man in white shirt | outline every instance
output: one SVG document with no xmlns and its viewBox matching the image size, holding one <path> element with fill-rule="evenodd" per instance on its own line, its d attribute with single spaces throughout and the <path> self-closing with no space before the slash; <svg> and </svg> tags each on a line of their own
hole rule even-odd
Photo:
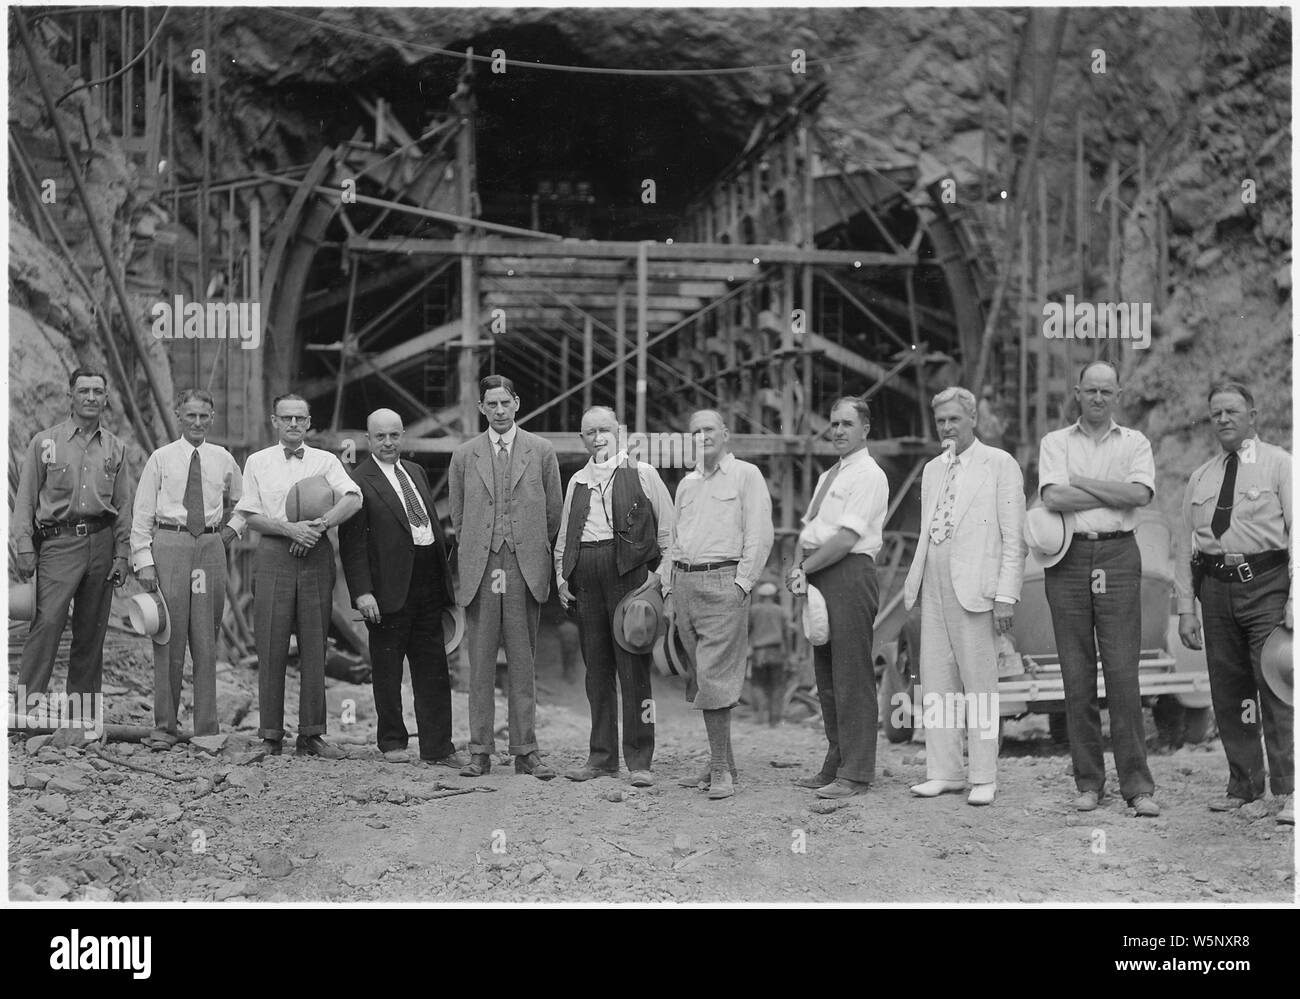
<svg viewBox="0 0 1300 999">
<path fill-rule="evenodd" d="M 153 452 L 142 471 L 135 496 L 130 548 L 136 575 L 145 591 L 161 591 L 172 624 L 170 641 L 154 645 L 154 730 L 151 741 L 174 745 L 178 738 L 177 720 L 187 642 L 193 662 L 195 736 L 219 733 L 215 683 L 217 639 L 224 611 L 227 580 L 227 548 L 242 529 L 242 518 L 232 513 L 242 494 L 242 477 L 236 461 L 226 449 L 205 441 L 214 417 L 214 399 L 206 390 L 188 389 L 179 393 L 175 410 L 183 436 Z"/>
<path fill-rule="evenodd" d="M 606 406 L 594 406 L 582 416 L 581 437 L 591 459 L 568 483 L 554 557 L 558 595 L 563 606 L 576 605 L 592 725 L 589 756 L 585 765 L 564 774 L 576 782 L 619 773 L 618 686 L 622 695 L 623 753 L 633 787 L 652 786 L 651 766 L 655 734 L 650 677 L 650 653 L 636 654 L 622 647 L 614 638 L 615 610 L 626 595 L 640 589 L 658 571 L 661 555 L 668 550 L 674 520 L 672 500 L 655 467 L 629 458 L 627 451 L 616 451 L 619 430 L 616 414 Z"/>
<path fill-rule="evenodd" d="M 1112 417 L 1121 393 L 1116 367 L 1106 361 L 1094 361 L 1084 366 L 1074 392 L 1082 413 L 1073 425 L 1046 434 L 1039 445 L 1039 493 L 1047 510 L 1074 515 L 1073 537 L 1065 556 L 1044 570 L 1045 591 L 1051 611 L 1067 711 L 1067 723 L 1077 795 L 1074 804 L 1078 811 L 1094 811 L 1104 798 L 1105 768 L 1097 690 L 1097 660 L 1100 652 L 1110 725 L 1110 738 L 1122 795 L 1139 817 L 1160 815 L 1146 756 L 1145 731 L 1138 674 L 1141 642 L 1141 558 L 1135 535 L 1137 509 L 1150 503 L 1154 495 L 1154 465 L 1150 443 L 1139 431 L 1118 425 Z"/>
<path fill-rule="evenodd" d="M 344 754 L 322 740 L 326 727 L 324 666 L 335 576 L 334 551 L 326 532 L 352 516 L 362 505 L 361 493 L 334 454 L 304 444 L 310 425 L 309 405 L 300 396 L 289 394 L 275 398 L 271 422 L 278 435 L 277 444 L 250 455 L 244 469 L 244 494 L 236 509 L 260 535 L 254 563 L 254 627 L 259 665 L 259 732 L 267 752 L 279 756 L 284 735 L 284 690 L 290 634 L 297 633 L 301 681 L 297 753 L 336 759 Z M 287 521 L 284 505 L 290 488 L 300 480 L 323 475 L 338 500 L 324 515 L 309 521 Z"/>
<path fill-rule="evenodd" d="M 844 397 L 833 405 L 830 416 L 831 441 L 841 460 L 820 477 L 799 538 L 799 560 L 786 579 L 792 593 L 803 594 L 810 583 L 824 595 L 829 619 L 830 642 L 814 648 L 814 669 L 829 749 L 818 774 L 795 781 L 802 787 L 815 788 L 821 798 L 843 798 L 865 793 L 875 775 L 878 710 L 872 652 L 873 626 L 880 599 L 874 561 L 881 547 L 888 504 L 888 479 L 866 449 L 871 417 L 867 403 L 858 397 Z"/>
<path fill-rule="evenodd" d="M 735 457 L 730 450 L 730 433 L 718 412 L 703 409 L 692 414 L 689 426 L 698 459 L 697 467 L 680 482 L 675 499 L 675 522 L 672 542 L 661 572 L 677 631 L 695 669 L 692 707 L 702 712 L 710 750 L 709 768 L 698 776 L 686 775 L 679 784 L 706 788 L 711 799 L 732 797 L 737 773 L 731 747 L 731 710 L 739 701 L 747 669 L 750 594 L 766 564 L 774 539 L 770 495 L 761 471 L 753 464 Z"/>
</svg>

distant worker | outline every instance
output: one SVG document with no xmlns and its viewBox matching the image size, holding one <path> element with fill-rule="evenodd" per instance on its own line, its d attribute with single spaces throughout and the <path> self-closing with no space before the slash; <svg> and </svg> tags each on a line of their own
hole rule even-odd
<svg viewBox="0 0 1300 999">
<path fill-rule="evenodd" d="M 1261 654 L 1266 641 L 1276 628 L 1294 629 L 1289 557 L 1292 502 L 1292 455 L 1258 438 L 1256 401 L 1248 388 L 1237 381 L 1215 383 L 1209 394 L 1209 414 L 1222 452 L 1192 472 L 1184 494 L 1182 530 L 1177 534 L 1180 545 L 1175 568 L 1180 638 L 1187 648 L 1202 648 L 1201 628 L 1194 609 L 1198 598 L 1204 620 L 1204 641 L 1215 717 L 1229 768 L 1226 796 L 1209 803 L 1213 811 L 1231 811 L 1264 796 L 1266 756 L 1270 790 L 1281 803 L 1276 821 L 1294 825 L 1294 771 L 1293 706 L 1274 691 L 1261 674 Z"/>
<path fill-rule="evenodd" d="M 489 773 L 495 745 L 495 677 L 498 648 L 504 643 L 508 663 L 508 703 L 509 753 L 515 757 L 515 772 L 547 780 L 557 775 L 539 756 L 535 727 L 536 700 L 535 656 L 541 606 L 549 595 L 552 572 L 551 546 L 559 530 L 563 498 L 555 449 L 546 439 L 519 428 L 514 421 L 521 402 L 510 379 L 498 374 L 481 379 L 479 411 L 488 419 L 488 430 L 460 444 L 452 454 L 449 470 L 449 499 L 453 528 L 458 539 L 456 597 L 465 609 L 471 668 L 469 706 L 471 760 L 461 775 L 478 778 Z"/>
<path fill-rule="evenodd" d="M 739 702 L 746 674 L 750 593 L 767 563 L 774 537 L 770 496 L 760 469 L 730 453 L 730 434 L 718 412 L 703 409 L 691 415 L 689 427 L 698 459 L 695 469 L 683 477 L 676 494 L 674 532 L 664 576 L 671 603 L 665 610 L 674 621 L 689 660 L 694 661 L 697 692 L 691 706 L 702 712 L 711 754 L 706 772 L 681 778 L 680 785 L 707 788 L 711 800 L 732 797 L 737 771 L 731 745 L 731 709 Z"/>
<path fill-rule="evenodd" d="M 787 585 L 794 594 L 805 594 L 810 584 L 824 597 L 829 624 L 829 643 L 813 647 L 814 667 L 828 750 L 818 774 L 795 781 L 800 787 L 815 788 L 819 798 L 845 798 L 865 793 L 874 779 L 878 725 L 878 708 L 873 659 L 873 627 L 879 604 L 879 587 L 874 560 L 881 547 L 889 496 L 888 478 L 868 451 L 867 440 L 871 424 L 868 403 L 853 396 L 837 399 L 830 411 L 831 443 L 841 459 L 819 479 L 799 537 L 798 560 L 787 576 Z"/>
<path fill-rule="evenodd" d="M 259 731 L 266 753 L 280 755 L 284 736 L 284 693 L 290 634 L 297 634 L 300 676 L 299 720 L 296 753 L 338 760 L 344 753 L 322 739 L 326 731 L 325 660 L 335 578 L 335 556 L 326 531 L 350 518 L 362 505 L 361 492 L 333 453 L 304 444 L 311 420 L 308 403 L 299 395 L 285 394 L 273 400 L 271 423 L 277 434 L 277 444 L 249 455 L 244 468 L 244 492 L 236 509 L 260 536 L 253 563 L 254 631 L 258 659 Z M 296 482 L 322 475 L 338 499 L 324 514 L 310 520 L 288 521 L 285 501 Z"/>
<path fill-rule="evenodd" d="M 170 641 L 154 645 L 154 729 L 150 740 L 165 745 L 178 742 L 177 722 L 187 644 L 193 664 L 194 735 L 216 735 L 219 731 L 216 694 L 217 642 L 225 607 L 228 547 L 242 531 L 243 518 L 233 512 L 242 495 L 242 474 L 229 450 L 206 441 L 216 411 L 212 395 L 201 388 L 180 391 L 175 409 L 181 432 L 180 438 L 155 450 L 146 463 L 136 490 L 131 538 L 135 573 L 145 591 L 160 591 L 171 623 Z"/>
<path fill-rule="evenodd" d="M 107 377 L 97 370 L 79 367 L 68 377 L 69 419 L 36 434 L 24 451 L 11 525 L 19 577 L 26 580 L 37 574 L 35 612 L 22 652 L 18 682 L 28 695 L 46 693 L 72 603 L 72 636 L 66 684 L 67 693 L 91 695 L 91 710 L 97 711 L 102 688 L 103 647 L 114 587 L 127 582 L 131 524 L 131 474 L 125 465 L 125 445 L 101 423 L 108 401 Z"/>
<path fill-rule="evenodd" d="M 1150 443 L 1141 432 L 1117 424 L 1113 418 L 1121 392 L 1117 369 L 1105 360 L 1084 365 L 1074 392 L 1082 414 L 1073 425 L 1046 434 L 1039 445 L 1039 488 L 1044 508 L 1064 520 L 1066 551 L 1044 570 L 1046 596 L 1050 607 L 1065 696 L 1067 724 L 1077 795 L 1073 806 L 1081 812 L 1096 809 L 1104 797 L 1105 773 L 1097 683 L 1098 652 L 1104 678 L 1112 744 L 1121 795 L 1139 817 L 1158 817 L 1160 810 L 1153 796 L 1154 784 L 1147 762 L 1139 676 L 1141 633 L 1141 558 L 1134 532 L 1138 508 L 1150 503 L 1154 495 L 1155 471 Z"/>
<path fill-rule="evenodd" d="M 616 414 L 604 405 L 590 408 L 581 419 L 581 440 L 591 457 L 568 483 L 554 557 L 558 593 L 562 606 L 576 605 L 592 724 L 588 757 L 584 766 L 565 772 L 567 779 L 579 781 L 619 774 L 619 710 L 621 697 L 623 759 L 634 787 L 649 787 L 655 782 L 651 773 L 655 731 L 650 675 L 651 653 L 630 651 L 625 635 L 615 634 L 623 625 L 619 610 L 626 597 L 652 586 L 658 596 L 660 560 L 671 540 L 674 517 L 672 498 L 655 468 L 617 449 L 619 430 Z"/>
<path fill-rule="evenodd" d="M 942 697 L 941 725 L 925 728 L 927 781 L 911 787 L 912 794 L 925 798 L 966 789 L 962 747 L 964 731 L 969 769 L 969 805 L 990 805 L 996 796 L 998 703 L 998 637 L 1011 631 L 1022 585 L 1024 565 L 1023 525 L 1025 510 L 1022 473 L 1014 458 L 1005 451 L 985 445 L 976 435 L 977 405 L 972 392 L 952 386 L 933 397 L 932 410 L 944 451 L 926 464 L 922 476 L 920 533 L 917 550 L 903 588 L 906 608 L 921 604 L 920 685 L 926 697 Z"/>
</svg>

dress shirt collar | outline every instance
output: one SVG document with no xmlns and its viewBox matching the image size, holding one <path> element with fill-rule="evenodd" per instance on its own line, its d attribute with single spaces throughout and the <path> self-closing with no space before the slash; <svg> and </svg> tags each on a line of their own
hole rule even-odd
<svg viewBox="0 0 1300 999">
<path fill-rule="evenodd" d="M 621 450 L 603 462 L 598 462 L 593 458 L 589 458 L 588 462 L 575 474 L 575 478 L 582 484 L 603 486 L 611 480 L 615 471 L 629 458 L 626 450 Z"/>
<path fill-rule="evenodd" d="M 978 455 L 978 449 L 982 447 L 982 442 L 976 437 L 963 453 L 959 454 L 954 450 L 945 449 L 941 452 L 940 459 L 945 465 L 949 465 L 955 460 L 962 465 L 969 465 L 970 461 Z"/>
<path fill-rule="evenodd" d="M 69 419 L 66 424 L 67 428 L 67 440 L 70 441 L 81 432 L 88 441 L 98 435 L 102 436 L 103 427 L 102 422 L 97 423 L 94 429 L 88 432 L 84 431 L 75 420 Z"/>
<path fill-rule="evenodd" d="M 1239 448 L 1234 452 L 1221 451 L 1217 458 L 1217 462 L 1220 467 L 1226 468 L 1228 453 L 1237 453 L 1240 463 L 1249 464 L 1254 462 L 1258 452 L 1260 441 L 1257 435 L 1243 439 Z"/>
<path fill-rule="evenodd" d="M 720 458 L 715 468 L 714 473 L 708 473 L 704 467 L 703 461 L 698 462 L 695 471 L 703 478 L 708 478 L 715 474 L 729 475 L 730 472 L 736 460 L 734 454 L 730 452 L 725 452 Z"/>
<path fill-rule="evenodd" d="M 504 434 L 499 434 L 493 429 L 489 428 L 488 433 L 490 441 L 494 450 L 499 448 L 500 444 L 504 443 L 508 449 L 512 450 L 517 430 L 518 430 L 517 424 L 512 424 L 509 430 Z"/>
<path fill-rule="evenodd" d="M 850 469 L 870 459 L 868 446 L 864 445 L 862 448 L 840 459 L 838 463 L 842 471 Z"/>
<path fill-rule="evenodd" d="M 1107 428 L 1100 438 L 1092 438 L 1096 440 L 1102 440 L 1114 433 L 1122 429 L 1118 423 L 1112 417 Z M 1084 428 L 1081 417 L 1073 423 L 1070 429 L 1089 437 L 1093 437 L 1085 427 Z"/>
</svg>

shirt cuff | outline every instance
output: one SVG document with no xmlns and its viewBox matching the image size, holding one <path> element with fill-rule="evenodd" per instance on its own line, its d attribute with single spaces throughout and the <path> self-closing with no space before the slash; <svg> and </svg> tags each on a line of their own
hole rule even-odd
<svg viewBox="0 0 1300 999">
<path fill-rule="evenodd" d="M 1186 614 L 1195 614 L 1195 598 L 1189 597 L 1187 598 L 1179 598 L 1177 601 L 1177 612 L 1179 615 Z"/>
<path fill-rule="evenodd" d="M 999 593 L 995 595 L 995 601 L 1007 603 L 1014 605 L 1019 603 L 1019 599 L 1008 595 Z"/>
<path fill-rule="evenodd" d="M 859 538 L 863 537 L 867 532 L 867 525 L 866 518 L 853 514 L 846 514 L 840 518 L 840 522 L 836 525 L 837 529 L 847 529 L 852 531 L 857 534 Z"/>
<path fill-rule="evenodd" d="M 735 580 L 736 585 L 740 586 L 747 594 L 750 593 L 756 581 L 752 579 L 743 579 L 738 576 Z"/>
</svg>

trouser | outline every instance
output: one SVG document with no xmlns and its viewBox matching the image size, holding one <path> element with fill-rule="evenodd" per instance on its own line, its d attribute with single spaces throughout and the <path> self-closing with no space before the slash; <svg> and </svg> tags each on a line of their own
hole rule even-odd
<svg viewBox="0 0 1300 999">
<path fill-rule="evenodd" d="M 36 610 L 21 655 L 19 681 L 29 693 L 46 693 L 72 602 L 72 637 L 66 685 L 68 693 L 101 693 L 103 646 L 111 606 L 113 587 L 107 578 L 112 570 L 115 541 L 112 526 L 84 536 L 62 534 L 38 542 Z"/>
<path fill-rule="evenodd" d="M 749 608 L 751 598 L 736 585 L 736 566 L 729 566 L 718 569 L 689 572 L 674 570 L 672 599 L 677 632 L 690 661 L 694 663 L 693 678 L 697 687 L 692 699 L 689 683 L 687 690 L 692 708 L 699 710 L 723 710 L 736 706 L 742 694 L 748 661 Z"/>
<path fill-rule="evenodd" d="M 650 572 L 645 564 L 620 577 L 616 564 L 616 549 L 613 540 L 607 543 L 583 543 L 570 582 L 577 605 L 579 636 L 586 669 L 585 687 L 592 718 L 588 766 L 602 771 L 619 769 L 619 736 L 618 713 L 620 692 L 623 724 L 623 758 L 630 771 L 650 770 L 655 740 L 654 714 L 650 677 L 651 654 L 632 654 L 621 647 L 613 638 L 614 611 L 624 596 L 642 585 Z"/>
<path fill-rule="evenodd" d="M 156 533 L 151 544 L 159 589 L 167 608 L 171 626 L 171 640 L 165 645 L 154 645 L 154 724 L 157 729 L 177 735 L 177 718 L 180 702 L 187 640 L 193 665 L 195 735 L 213 735 L 219 732 L 216 701 L 216 657 L 218 632 L 224 611 L 227 567 L 226 550 L 218 534 L 204 534 L 195 539 L 190 533 L 164 530 Z"/>
<path fill-rule="evenodd" d="M 410 737 L 403 718 L 401 685 L 404 659 L 409 661 L 421 759 L 438 760 L 454 753 L 452 737 L 451 687 L 442 624 L 442 609 L 449 600 L 434 546 L 416 547 L 406 603 L 399 611 L 382 612 L 379 624 L 367 623 L 377 721 L 377 741 L 380 751 L 405 750 Z"/>
<path fill-rule="evenodd" d="M 284 738 L 284 694 L 290 634 L 296 633 L 299 653 L 300 685 L 298 738 L 323 734 L 326 730 L 324 668 L 335 572 L 334 552 L 328 537 L 324 536 L 302 558 L 289 554 L 290 539 L 269 535 L 261 537 L 254 559 L 254 631 L 259 664 L 259 737 L 277 742 Z"/>
<path fill-rule="evenodd" d="M 878 585 L 873 558 L 864 554 L 848 554 L 836 563 L 808 575 L 808 582 L 822 593 L 828 609 L 830 640 L 826 645 L 813 647 L 814 668 L 828 749 L 820 773 L 868 784 L 874 779 L 879 718 L 872 649 L 874 620 L 878 607 Z"/>
<path fill-rule="evenodd" d="M 1045 570 L 1045 592 L 1050 606 L 1065 695 L 1067 724 L 1077 790 L 1103 793 L 1105 774 L 1097 683 L 1097 659 L 1100 651 L 1110 723 L 1110 738 L 1122 795 L 1126 801 L 1155 790 L 1146 759 L 1145 732 L 1138 675 L 1141 637 L 1141 555 L 1134 536 L 1094 541 L 1077 535 L 1061 562 Z"/>
<path fill-rule="evenodd" d="M 477 755 L 494 753 L 495 679 L 497 651 L 504 642 L 508 663 L 508 694 L 509 754 L 524 755 L 537 750 L 535 730 L 535 682 L 534 661 L 540 609 L 521 573 L 515 553 L 504 545 L 498 551 L 490 553 L 477 593 L 466 608 L 467 630 L 471 664 L 469 707 L 470 733 L 470 752 Z"/>
<path fill-rule="evenodd" d="M 971 784 L 995 783 L 997 759 L 997 653 L 993 612 L 970 612 L 961 605 L 953 589 L 951 570 L 951 543 L 929 544 L 922 580 L 921 603 L 920 683 L 923 691 L 922 707 L 928 707 L 931 694 L 942 698 L 941 725 L 925 728 L 927 779 L 959 782 L 965 777 L 962 756 L 962 734 L 965 730 Z M 923 709 L 922 718 L 931 717 Z"/>
<path fill-rule="evenodd" d="M 1250 801 L 1263 795 L 1265 786 L 1265 753 L 1268 763 L 1269 784 L 1274 795 L 1294 794 L 1293 707 L 1280 699 L 1261 675 L 1261 650 L 1270 633 L 1282 623 L 1290 582 L 1287 566 L 1280 566 L 1245 583 L 1220 581 L 1206 575 L 1199 590 L 1203 618 L 1206 656 L 1216 721 L 1229 768 L 1227 795 Z"/>
</svg>

